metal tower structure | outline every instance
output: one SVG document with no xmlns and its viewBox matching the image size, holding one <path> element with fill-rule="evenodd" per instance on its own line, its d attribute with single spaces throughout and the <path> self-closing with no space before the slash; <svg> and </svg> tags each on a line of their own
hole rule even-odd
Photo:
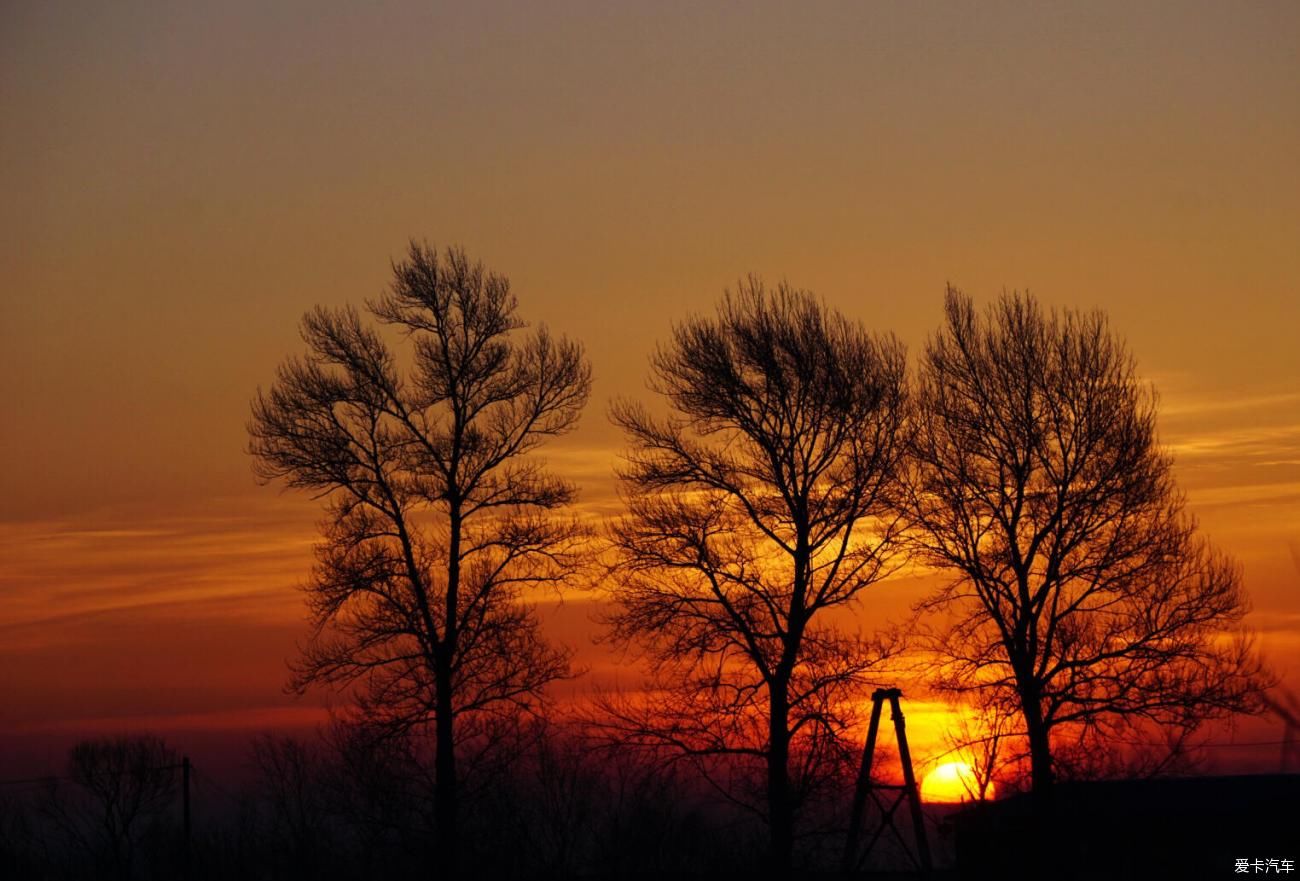
<svg viewBox="0 0 1300 881">
<path fill-rule="evenodd" d="M 873 704 L 868 733 L 856 782 L 848 832 L 840 870 L 846 875 L 856 870 L 887 830 L 891 831 L 919 870 L 929 873 L 932 866 L 918 789 L 906 736 L 905 718 L 900 706 L 901 690 L 897 688 L 877 689 L 872 696 Z M 904 781 L 902 785 L 873 782 L 871 776 L 883 705 L 887 699 L 890 705 Z M 863 831 L 864 814 L 869 797 L 881 811 L 881 822 L 871 835 L 863 849 L 858 847 Z M 914 853 L 894 822 L 895 815 L 903 801 L 908 801 L 914 838 Z M 881 791 L 898 793 L 890 800 L 881 797 Z"/>
</svg>

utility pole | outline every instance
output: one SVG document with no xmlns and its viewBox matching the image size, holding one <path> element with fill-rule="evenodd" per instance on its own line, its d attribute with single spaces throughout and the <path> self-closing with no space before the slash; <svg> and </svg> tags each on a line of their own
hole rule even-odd
<svg viewBox="0 0 1300 881">
<path fill-rule="evenodd" d="M 841 863 L 841 871 L 846 876 L 857 869 L 858 860 L 869 852 L 887 828 L 892 829 L 902 843 L 902 838 L 893 822 L 894 814 L 903 798 L 909 802 L 917 855 L 913 857 L 922 871 L 928 873 L 933 869 L 916 780 L 914 774 L 906 736 L 905 719 L 900 706 L 901 690 L 896 688 L 875 690 L 872 697 L 873 705 L 867 737 L 856 783 L 849 827 Z M 902 785 L 871 783 L 871 772 L 884 700 L 889 700 L 897 740 L 904 781 Z M 858 846 L 868 796 L 875 797 L 875 790 L 894 790 L 900 793 L 888 809 L 876 799 L 883 812 L 883 820 L 861 855 Z"/>
<path fill-rule="evenodd" d="M 183 756 L 181 767 L 182 771 L 183 840 L 183 877 L 188 881 L 191 877 L 191 808 L 190 793 L 191 763 L 188 756 Z"/>
</svg>

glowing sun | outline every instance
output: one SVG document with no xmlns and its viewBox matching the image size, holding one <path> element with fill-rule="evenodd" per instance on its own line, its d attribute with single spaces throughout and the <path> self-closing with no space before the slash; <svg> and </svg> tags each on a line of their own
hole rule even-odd
<svg viewBox="0 0 1300 881">
<path fill-rule="evenodd" d="M 939 765 L 925 776 L 921 785 L 921 797 L 923 802 L 934 803 L 954 803 L 976 800 L 979 790 L 979 785 L 975 772 L 966 761 L 954 761 Z M 990 799 L 994 797 L 994 784 L 990 782 L 985 796 Z"/>
</svg>

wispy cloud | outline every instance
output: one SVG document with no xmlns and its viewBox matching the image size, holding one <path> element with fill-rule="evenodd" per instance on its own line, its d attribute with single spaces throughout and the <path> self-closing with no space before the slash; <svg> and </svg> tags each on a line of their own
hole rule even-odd
<svg viewBox="0 0 1300 881">
<path fill-rule="evenodd" d="M 7 562 L 0 580 L 0 626 L 8 628 L 56 619 L 145 606 L 202 604 L 220 598 L 262 599 L 269 610 L 281 607 L 284 596 L 293 597 L 292 585 L 304 575 L 315 539 L 312 510 L 288 503 L 254 504 L 239 500 L 217 500 L 206 506 L 207 510 L 165 513 L 115 510 L 72 520 L 0 524 L 0 556 Z"/>
<path fill-rule="evenodd" d="M 1167 448 L 1174 454 L 1177 475 L 1195 507 L 1266 507 L 1274 510 L 1265 523 L 1256 522 L 1251 525 L 1265 529 L 1285 529 L 1300 501 L 1300 392 L 1284 391 L 1266 394 L 1239 396 L 1224 394 L 1186 393 L 1170 395 L 1160 406 L 1161 431 Z"/>
<path fill-rule="evenodd" d="M 316 512 L 295 499 L 214 499 L 176 511 L 117 509 L 67 519 L 1 523 L 0 533 L 0 664 L 6 671 L 5 705 L 0 710 L 0 727 L 49 725 L 87 717 L 156 717 L 187 713 L 234 712 L 284 705 L 285 661 L 303 634 L 302 600 L 295 588 L 310 566 Z"/>
<path fill-rule="evenodd" d="M 1161 401 L 1160 412 L 1164 418 L 1199 416 L 1224 413 L 1236 413 L 1262 409 L 1289 408 L 1293 410 L 1300 407 L 1300 392 L 1283 392 L 1263 395 L 1231 396 L 1216 395 L 1212 396 L 1178 395 Z"/>
</svg>

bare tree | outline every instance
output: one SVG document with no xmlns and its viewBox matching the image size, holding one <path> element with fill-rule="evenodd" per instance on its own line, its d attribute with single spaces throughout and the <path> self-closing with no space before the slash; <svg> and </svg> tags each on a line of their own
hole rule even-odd
<svg viewBox="0 0 1300 881">
<path fill-rule="evenodd" d="M 607 707 L 624 742 L 669 750 L 680 756 L 725 757 L 721 772 L 733 774 L 745 758 L 761 766 L 765 779 L 756 808 L 768 822 L 771 866 L 780 873 L 791 868 L 797 806 L 839 750 L 848 694 L 888 649 L 837 628 L 825 613 L 846 605 L 890 571 L 897 529 L 888 512 L 903 446 L 905 353 L 893 338 L 875 338 L 810 295 L 783 284 L 771 293 L 752 277 L 723 299 L 715 318 L 692 318 L 675 327 L 671 343 L 653 356 L 651 388 L 666 399 L 672 414 L 660 419 L 638 404 L 619 403 L 611 414 L 632 445 L 621 476 L 629 513 L 611 528 L 618 559 L 612 579 L 616 610 L 609 616 L 614 639 L 644 647 L 655 678 L 646 699 Z M 719 788 L 742 801 L 735 787 L 719 781 Z"/>
<path fill-rule="evenodd" d="M 275 844 L 269 849 L 270 857 L 287 869 L 289 874 L 299 874 L 303 877 L 322 877 L 325 861 L 333 856 L 322 845 L 339 835 L 329 827 L 329 806 L 325 784 L 325 763 L 319 752 L 306 742 L 290 737 L 281 737 L 265 734 L 256 738 L 251 745 L 252 766 L 256 769 L 260 795 L 267 809 L 262 823 L 267 839 Z"/>
<path fill-rule="evenodd" d="M 1028 741 L 1033 789 L 1042 793 L 1053 781 L 1053 737 L 1067 732 L 1096 746 L 1142 724 L 1189 729 L 1208 719 L 1257 708 L 1261 671 L 1240 623 L 1247 609 L 1238 566 L 1199 537 L 1171 474 L 1171 459 L 1157 443 L 1155 395 L 1136 377 L 1134 360 L 1100 313 L 1045 313 L 1029 295 L 1006 294 L 981 318 L 968 298 L 950 288 L 946 300 L 947 326 L 930 341 L 921 364 L 908 511 L 919 551 L 930 563 L 954 574 L 954 580 L 923 606 L 950 609 L 956 617 L 935 645 L 943 665 L 940 684 L 958 691 L 982 690 L 1020 715 Z"/>
<path fill-rule="evenodd" d="M 44 805 L 46 816 L 80 849 L 102 876 L 128 880 L 136 876 L 139 852 L 145 839 L 160 834 L 160 827 L 177 810 L 176 779 L 179 767 L 178 757 L 159 737 L 146 735 L 130 737 L 111 737 L 79 742 L 70 749 L 66 776 L 74 785 L 70 790 L 52 785 Z"/>
<path fill-rule="evenodd" d="M 994 788 L 995 782 L 1005 769 L 1023 756 L 1008 755 L 1008 743 L 1014 729 L 1014 718 L 996 696 L 985 692 L 974 692 L 969 706 L 959 707 L 959 717 L 954 727 L 944 734 L 948 749 L 944 756 L 950 756 L 966 765 L 970 773 L 960 776 L 959 780 L 971 801 L 986 802 Z"/>
<path fill-rule="evenodd" d="M 431 725 L 435 741 L 436 795 L 440 869 L 446 877 L 457 862 L 458 745 L 473 738 L 499 714 L 535 704 L 547 683 L 567 674 L 569 656 L 542 641 L 533 609 L 519 601 L 523 588 L 563 582 L 579 563 L 577 522 L 554 514 L 574 498 L 575 487 L 548 474 L 531 455 L 543 441 L 573 429 L 589 394 L 590 372 L 580 346 L 540 329 L 523 338 L 508 280 L 451 249 L 444 256 L 413 242 L 387 294 L 367 305 L 375 319 L 400 331 L 408 345 L 405 370 L 379 333 L 353 309 L 315 309 L 302 320 L 309 355 L 283 363 L 270 390 L 255 397 L 249 431 L 257 475 L 329 498 L 317 564 L 305 589 L 316 627 L 297 670 L 294 685 L 361 683 L 362 708 L 399 731 Z"/>
</svg>

